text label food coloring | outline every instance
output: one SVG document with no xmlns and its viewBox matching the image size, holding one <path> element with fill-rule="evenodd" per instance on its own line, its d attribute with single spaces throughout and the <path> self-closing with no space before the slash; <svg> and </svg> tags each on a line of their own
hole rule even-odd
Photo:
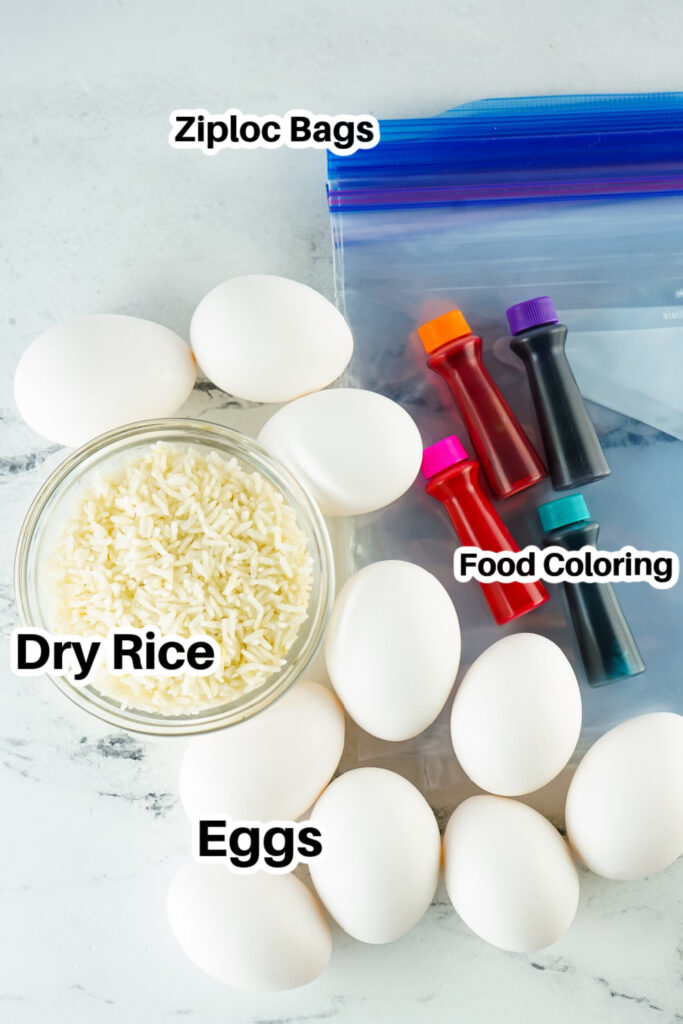
<svg viewBox="0 0 683 1024">
<path fill-rule="evenodd" d="M 615 551 L 598 550 L 588 545 L 576 551 L 554 545 L 543 549 L 533 546 L 526 547 L 517 552 L 486 551 L 477 547 L 463 546 L 454 552 L 454 573 L 456 580 L 463 582 L 475 579 L 481 583 L 543 579 L 549 582 L 646 582 L 656 589 L 669 589 L 677 583 L 679 576 L 679 556 L 671 551 L 643 551 L 627 546 Z"/>
</svg>

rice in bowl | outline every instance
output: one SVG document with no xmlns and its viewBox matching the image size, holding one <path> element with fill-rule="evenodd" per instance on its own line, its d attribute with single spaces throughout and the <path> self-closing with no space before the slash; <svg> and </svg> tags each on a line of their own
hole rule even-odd
<svg viewBox="0 0 683 1024">
<path fill-rule="evenodd" d="M 139 673 L 115 676 L 100 668 L 93 684 L 103 694 L 128 707 L 169 715 L 189 715 L 226 703 L 264 684 L 283 664 L 308 614 L 313 572 L 307 540 L 294 511 L 277 488 L 259 472 L 245 469 L 236 459 L 160 441 L 94 478 L 81 492 L 62 525 L 49 567 L 53 609 L 51 617 L 55 632 L 85 636 L 105 635 L 112 627 L 140 629 L 155 626 L 162 635 L 209 635 L 218 643 L 222 658 L 221 671 L 207 676 L 152 676 Z"/>
</svg>

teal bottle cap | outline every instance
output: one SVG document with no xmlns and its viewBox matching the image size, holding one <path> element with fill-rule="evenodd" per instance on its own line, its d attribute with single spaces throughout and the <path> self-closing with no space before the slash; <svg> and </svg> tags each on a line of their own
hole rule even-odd
<svg viewBox="0 0 683 1024">
<path fill-rule="evenodd" d="M 590 515 L 583 495 L 578 493 L 543 504 L 537 508 L 543 531 L 548 532 L 570 524 L 590 519 Z"/>
</svg>

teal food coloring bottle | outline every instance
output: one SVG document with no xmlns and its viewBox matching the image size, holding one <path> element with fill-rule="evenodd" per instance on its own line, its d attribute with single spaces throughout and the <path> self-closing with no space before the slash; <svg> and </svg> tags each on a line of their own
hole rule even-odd
<svg viewBox="0 0 683 1024">
<path fill-rule="evenodd" d="M 642 673 L 646 668 L 611 583 L 565 582 L 564 586 L 572 620 L 588 682 L 593 686 L 600 686 Z M 546 546 L 557 545 L 570 550 L 579 550 L 586 546 L 596 547 L 600 528 L 598 523 L 592 520 L 582 494 L 576 494 L 541 505 L 538 509 Z"/>
</svg>

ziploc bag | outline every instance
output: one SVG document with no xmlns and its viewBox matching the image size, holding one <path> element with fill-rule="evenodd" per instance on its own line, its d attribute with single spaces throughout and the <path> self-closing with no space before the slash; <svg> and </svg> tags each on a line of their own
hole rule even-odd
<svg viewBox="0 0 683 1024">
<path fill-rule="evenodd" d="M 467 434 L 445 383 L 428 370 L 416 326 L 452 308 L 462 309 L 474 333 L 484 337 L 484 361 L 538 451 L 542 450 L 524 369 L 509 350 L 505 308 L 536 295 L 550 295 L 569 329 L 567 351 L 612 470 L 610 477 L 582 489 L 593 518 L 601 524 L 600 545 L 610 551 L 628 544 L 645 550 L 683 550 L 683 94 L 492 99 L 459 107 L 435 118 L 380 122 L 381 140 L 377 148 L 328 159 L 328 192 L 333 234 L 338 300 L 353 329 L 357 345 L 346 382 L 380 391 L 402 404 L 416 420 L 426 446 L 451 433 Z M 550 602 L 505 628 L 494 625 L 476 582 L 456 583 L 451 572 L 455 538 L 450 525 L 419 479 L 406 497 L 379 513 L 350 521 L 348 572 L 379 558 L 403 558 L 418 563 L 437 575 L 452 595 L 464 631 L 461 673 L 488 645 L 510 632 L 541 632 L 561 645 L 574 665 L 582 687 L 584 726 L 577 755 L 611 726 L 631 716 L 653 710 L 683 711 L 683 586 L 658 591 L 643 583 L 617 584 L 618 596 L 646 662 L 645 674 L 596 690 L 586 685 L 561 586 L 552 584 Z M 447 710 L 426 734 L 389 752 L 367 737 L 359 738 L 359 759 L 392 759 L 430 790 L 445 790 L 462 781 L 452 766 Z M 495 505 L 520 546 L 542 543 L 536 507 L 557 496 L 546 481 Z"/>
<path fill-rule="evenodd" d="M 562 310 L 558 312 L 559 320 L 572 326 L 566 349 L 575 376 L 584 397 L 683 440 L 683 306 L 645 306 L 637 307 Z M 494 352 L 501 361 L 517 367 L 517 360 L 509 349 L 509 338 L 501 337 L 495 343 Z"/>
<path fill-rule="evenodd" d="M 653 306 L 640 308 L 581 310 L 570 310 L 564 314 L 572 329 L 568 353 L 581 390 L 586 397 L 683 440 L 683 308 Z"/>
</svg>

